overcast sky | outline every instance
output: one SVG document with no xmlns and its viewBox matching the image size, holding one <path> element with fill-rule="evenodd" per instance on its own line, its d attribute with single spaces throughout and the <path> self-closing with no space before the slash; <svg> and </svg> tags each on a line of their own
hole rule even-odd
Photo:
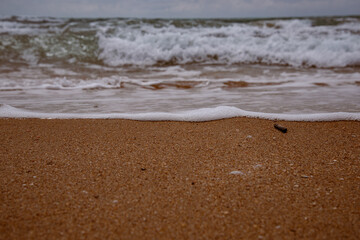
<svg viewBox="0 0 360 240">
<path fill-rule="evenodd" d="M 14 15 L 41 16 L 66 17 L 134 17 L 157 18 L 182 18 L 197 17 L 201 18 L 228 17 L 242 18 L 247 17 L 275 17 L 298 16 L 350 15 L 360 15 L 360 0 L 0 0 L 0 14 L 5 16 Z"/>
</svg>

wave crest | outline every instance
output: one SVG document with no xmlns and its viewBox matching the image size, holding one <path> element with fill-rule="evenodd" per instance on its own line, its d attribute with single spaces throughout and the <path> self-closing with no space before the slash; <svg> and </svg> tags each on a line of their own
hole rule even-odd
<svg viewBox="0 0 360 240">
<path fill-rule="evenodd" d="M 296 67 L 317 67 L 324 68 L 354 66 L 360 66 L 360 24 L 346 24 L 334 26 L 312 26 L 310 20 L 292 20 L 290 21 L 281 21 L 265 22 L 261 25 L 245 24 L 236 24 L 224 26 L 218 28 L 208 27 L 176 28 L 171 25 L 160 28 L 149 25 L 145 25 L 138 28 L 129 27 L 113 29 L 113 34 L 109 35 L 102 31 L 98 32 L 100 53 L 98 57 L 107 65 L 113 66 L 130 65 L 166 65 L 200 63 L 213 64 L 251 64 L 256 63 L 274 65 L 288 65 Z"/>
<path fill-rule="evenodd" d="M 114 67 L 119 66 L 134 65 L 139 66 L 170 65 L 200 63 L 209 64 L 254 64 L 287 65 L 295 67 L 309 67 L 326 68 L 356 66 L 360 66 L 360 18 L 329 18 L 326 22 L 323 18 L 307 19 L 239 20 L 156 20 L 122 19 L 86 19 L 2 18 L 0 22 L 0 63 L 17 62 L 32 64 L 46 63 L 81 64 L 87 63 Z"/>
</svg>

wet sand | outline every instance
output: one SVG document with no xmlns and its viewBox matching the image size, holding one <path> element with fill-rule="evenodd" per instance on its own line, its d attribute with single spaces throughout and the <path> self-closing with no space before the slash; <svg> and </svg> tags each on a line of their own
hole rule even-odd
<svg viewBox="0 0 360 240">
<path fill-rule="evenodd" d="M 241 118 L 223 120 L 199 123 L 177 122 L 145 122 L 125 120 L 51 120 L 29 119 L 0 119 L 0 239 L 273 239 L 356 239 L 360 234 L 360 122 L 345 121 L 312 123 L 307 122 L 275 122 L 288 128 L 287 134 L 274 129 L 274 121 Z"/>
</svg>

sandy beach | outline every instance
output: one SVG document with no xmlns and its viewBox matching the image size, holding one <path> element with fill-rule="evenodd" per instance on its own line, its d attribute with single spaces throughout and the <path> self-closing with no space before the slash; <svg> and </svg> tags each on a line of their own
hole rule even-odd
<svg viewBox="0 0 360 240">
<path fill-rule="evenodd" d="M 360 234 L 360 122 L 349 121 L 331 122 L 290 122 L 243 118 L 235 118 L 200 123 L 180 122 L 145 122 L 126 120 L 52 120 L 30 119 L 0 119 L 0 239 L 357 239 Z M 283 133 L 274 128 L 274 123 L 287 127 L 287 133 Z"/>
</svg>

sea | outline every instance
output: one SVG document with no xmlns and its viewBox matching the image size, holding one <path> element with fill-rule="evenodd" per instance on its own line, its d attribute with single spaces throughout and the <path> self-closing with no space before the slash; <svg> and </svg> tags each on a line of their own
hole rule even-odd
<svg viewBox="0 0 360 240">
<path fill-rule="evenodd" d="M 68 18 L 1 16 L 0 21 L 0 117 L 79 118 L 124 118 L 144 120 L 166 120 L 203 121 L 238 116 L 273 118 L 292 120 L 323 120 L 360 119 L 360 16 L 248 19 L 152 19 L 130 18 Z"/>
</svg>

